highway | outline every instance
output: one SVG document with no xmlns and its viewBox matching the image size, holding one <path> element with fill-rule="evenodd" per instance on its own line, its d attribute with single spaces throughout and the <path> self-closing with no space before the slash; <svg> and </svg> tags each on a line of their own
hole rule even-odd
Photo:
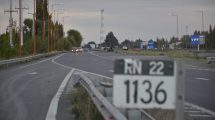
<svg viewBox="0 0 215 120">
<path fill-rule="evenodd" d="M 215 88 L 215 69 L 201 66 L 202 67 L 191 65 L 189 64 L 191 63 L 182 62 L 184 63 L 183 65 L 185 69 L 185 90 L 186 88 L 185 98 L 187 102 L 206 108 L 210 110 L 215 111 L 215 98 L 214 94 Z M 120 58 L 145 58 L 150 59 L 151 57 L 136 55 L 123 55 L 114 53 L 98 52 L 95 52 L 91 53 L 86 53 L 78 55 L 74 54 L 66 54 L 58 59 L 56 61 L 61 64 L 72 67 L 80 69 L 86 71 L 102 75 L 109 77 L 113 77 L 113 63 L 115 59 Z"/>
<path fill-rule="evenodd" d="M 62 54 L 57 57 L 53 57 L 46 59 L 39 60 L 31 63 L 17 65 L 6 69 L 0 70 L 0 120 L 45 120 L 49 107 L 51 101 L 65 77 L 69 72 L 73 68 L 79 69 L 85 71 L 109 77 L 113 77 L 113 63 L 116 58 L 150 58 L 150 57 L 135 55 L 124 55 L 115 53 L 97 52 L 90 52 L 86 53 L 78 54 L 72 53 L 68 53 Z M 185 82 L 186 91 L 185 95 L 186 97 L 186 101 L 203 107 L 213 111 L 215 111 L 215 98 L 214 94 L 215 88 L 215 69 L 211 68 L 194 66 L 188 65 L 185 61 L 184 67 L 186 68 L 185 73 L 186 71 L 186 84 Z"/>
<path fill-rule="evenodd" d="M 23 64 L 5 69 L 0 71 L 0 120 L 45 120 L 45 119 L 49 106 L 51 100 L 57 91 L 59 86 L 68 72 L 69 70 L 53 63 L 52 63 L 51 59 L 46 59 L 41 61 L 25 64 Z"/>
</svg>

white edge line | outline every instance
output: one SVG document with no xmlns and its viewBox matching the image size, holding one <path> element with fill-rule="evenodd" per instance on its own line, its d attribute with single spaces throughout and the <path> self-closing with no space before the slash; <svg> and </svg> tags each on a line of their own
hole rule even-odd
<svg viewBox="0 0 215 120">
<path fill-rule="evenodd" d="M 97 55 L 93 53 L 89 53 L 97 57 L 99 57 L 106 60 L 111 61 L 113 61 L 105 57 L 98 55 Z"/>
<path fill-rule="evenodd" d="M 214 73 L 215 70 L 214 69 L 206 68 L 193 67 L 189 68 L 185 68 L 188 69 L 192 69 L 202 71 L 213 71 Z"/>
<path fill-rule="evenodd" d="M 72 67 L 69 67 L 59 63 L 58 63 L 54 61 L 65 54 L 61 54 L 63 55 L 60 55 L 56 57 L 53 59 L 52 60 L 53 63 L 65 68 L 70 69 L 72 69 Z"/>
<path fill-rule="evenodd" d="M 53 58 L 49 58 L 44 60 L 43 60 L 30 64 L 23 66 L 22 66 L 17 69 L 21 69 L 31 66 L 44 62 L 49 60 Z"/>
<path fill-rule="evenodd" d="M 72 69 L 66 76 L 62 82 L 57 92 L 53 98 L 52 98 L 48 111 L 46 116 L 46 120 L 56 120 L 56 118 L 58 106 L 59 101 L 60 97 L 62 94 L 71 76 L 74 71 L 74 69 Z"/>
<path fill-rule="evenodd" d="M 195 78 L 199 80 L 209 81 L 211 79 L 203 78 Z"/>
<path fill-rule="evenodd" d="M 215 116 L 215 112 L 212 111 L 204 108 L 197 105 L 195 105 L 191 103 L 186 102 L 185 105 L 190 106 L 198 110 L 200 110 L 206 113 L 208 113 L 214 116 Z"/>
<path fill-rule="evenodd" d="M 65 68 L 77 70 L 82 72 L 95 75 L 105 78 L 109 79 L 113 79 L 113 78 L 106 76 L 94 73 L 82 70 L 77 68 L 71 67 L 66 66 L 62 64 L 56 62 L 55 60 L 60 57 L 64 55 L 63 53 L 62 55 L 60 55 L 58 56 L 53 59 L 52 60 L 53 63 L 63 67 Z"/>
</svg>

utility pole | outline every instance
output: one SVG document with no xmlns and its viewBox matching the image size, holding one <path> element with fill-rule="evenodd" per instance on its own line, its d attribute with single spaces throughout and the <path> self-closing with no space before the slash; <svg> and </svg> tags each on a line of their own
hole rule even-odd
<svg viewBox="0 0 215 120">
<path fill-rule="evenodd" d="M 50 47 L 49 48 L 50 44 L 49 46 L 50 39 L 49 36 L 50 38 L 50 30 L 49 32 L 50 28 L 49 29 L 50 25 L 50 21 L 49 8 L 49 0 L 47 0 L 48 4 L 48 52 L 47 50 L 48 54 L 50 50 L 49 51 Z"/>
<path fill-rule="evenodd" d="M 22 53 L 23 39 L 23 23 L 22 25 L 23 19 L 23 9 L 27 9 L 29 8 L 22 7 L 22 0 L 19 0 L 19 8 L 15 8 L 18 9 L 19 9 L 19 53 L 21 58 Z"/>
<path fill-rule="evenodd" d="M 10 0 L 10 10 L 6 10 L 3 12 L 9 12 L 10 13 L 9 22 L 9 31 L 10 43 L 10 47 L 13 47 L 12 32 L 13 24 L 13 20 L 12 13 L 14 12 L 18 12 L 16 10 L 12 10 L 12 0 Z"/>
<path fill-rule="evenodd" d="M 54 43 L 53 42 L 54 46 L 54 50 L 56 50 L 55 46 L 56 48 L 56 41 L 58 41 L 58 37 L 57 39 L 58 35 L 58 27 L 57 29 L 56 31 L 56 26 L 55 25 L 58 25 L 59 24 L 58 19 L 58 13 L 56 13 L 57 15 L 57 21 L 55 21 L 55 12 L 58 10 L 62 10 L 64 13 L 64 9 L 55 9 L 54 12 Z M 56 36 L 56 32 L 57 30 L 57 34 Z"/>
<path fill-rule="evenodd" d="M 178 36 L 179 38 L 178 31 L 179 33 L 178 26 L 178 15 L 169 13 L 170 16 L 175 16 L 176 17 L 177 25 L 177 29 L 176 27 L 177 31 L 176 29 L 177 33 L 177 38 L 175 43 L 175 47 L 176 47 L 176 43 L 179 39 Z"/>
<path fill-rule="evenodd" d="M 202 21 L 202 34 L 204 31 L 204 11 L 202 10 L 198 11 L 195 12 L 200 12 L 201 13 Z M 197 49 L 199 52 L 200 48 L 200 45 L 198 44 Z"/>
<path fill-rule="evenodd" d="M 103 40 L 104 26 L 104 19 L 103 15 L 104 13 L 104 9 L 102 9 L 101 12 L 101 20 L 100 33 L 100 49 L 101 47 L 101 43 Z"/>
<path fill-rule="evenodd" d="M 204 13 L 205 12 L 201 11 L 202 17 L 202 31 L 204 31 Z"/>
<path fill-rule="evenodd" d="M 188 45 L 187 44 L 189 39 L 188 38 L 188 25 L 186 25 L 186 50 Z"/>
<path fill-rule="evenodd" d="M 63 5 L 63 3 L 58 3 L 56 4 L 52 4 L 51 9 L 51 16 L 53 16 L 53 12 L 54 12 L 54 20 L 53 22 L 54 26 L 54 30 L 52 31 L 51 29 L 51 35 L 52 33 L 51 37 L 52 35 L 53 39 L 51 39 L 51 46 L 50 44 L 51 48 L 51 51 L 54 49 L 55 51 L 55 11 L 53 11 L 53 10 L 54 6 L 59 5 Z M 53 48 L 53 47 L 54 47 L 54 48 Z"/>
<path fill-rule="evenodd" d="M 36 20 L 35 7 L 35 1 L 37 0 L 33 0 L 34 5 L 33 9 L 33 13 L 28 13 L 33 15 L 33 28 L 32 35 L 34 40 L 34 44 L 33 53 L 35 56 L 36 52 Z"/>
<path fill-rule="evenodd" d="M 45 26 L 44 13 L 44 0 L 42 0 L 42 11 L 43 9 L 42 13 L 43 11 L 42 22 L 42 36 L 44 42 L 45 36 Z"/>
<path fill-rule="evenodd" d="M 58 51 L 60 49 L 59 45 L 60 41 L 59 36 L 59 27 L 57 29 L 57 35 L 58 47 Z M 61 13 L 57 13 L 57 20 L 59 26 L 58 15 L 60 14 L 63 14 L 63 12 Z"/>
<path fill-rule="evenodd" d="M 35 5 L 36 7 L 35 1 L 37 0 L 32 0 L 34 1 L 34 5 L 33 9 L 35 10 L 33 10 L 34 14 L 33 12 L 34 16 L 34 47 L 33 54 L 36 54 L 36 14 Z"/>
<path fill-rule="evenodd" d="M 65 35 L 64 27 L 65 29 L 64 25 L 64 21 L 66 17 L 71 17 L 69 16 L 63 16 L 63 38 Z"/>
</svg>

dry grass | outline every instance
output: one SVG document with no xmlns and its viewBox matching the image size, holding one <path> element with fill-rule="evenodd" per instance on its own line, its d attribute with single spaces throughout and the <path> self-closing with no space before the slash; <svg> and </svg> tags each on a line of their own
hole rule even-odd
<svg viewBox="0 0 215 120">
<path fill-rule="evenodd" d="M 72 106 L 71 111 L 73 115 L 74 115 L 76 120 L 103 120 L 103 118 L 99 111 L 97 109 L 87 92 L 82 86 L 78 85 L 76 85 L 76 89 L 73 91 L 72 92 L 71 100 Z"/>
</svg>

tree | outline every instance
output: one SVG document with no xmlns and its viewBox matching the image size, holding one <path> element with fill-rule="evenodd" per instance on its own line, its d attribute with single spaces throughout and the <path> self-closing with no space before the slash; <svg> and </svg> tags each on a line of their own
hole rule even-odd
<svg viewBox="0 0 215 120">
<path fill-rule="evenodd" d="M 134 48 L 140 48 L 140 45 L 143 41 L 140 39 L 136 39 L 138 40 L 135 40 L 134 44 Z"/>
<path fill-rule="evenodd" d="M 1 58 L 8 59 L 16 55 L 16 48 L 15 47 L 13 48 L 10 47 L 9 42 L 9 33 L 7 32 L 3 34 L 1 34 L 0 39 L 0 56 Z"/>
<path fill-rule="evenodd" d="M 177 38 L 176 37 L 172 37 L 170 40 L 170 44 L 175 43 L 177 42 Z"/>
<path fill-rule="evenodd" d="M 32 29 L 33 24 L 33 20 L 28 18 L 24 20 L 24 32 L 26 29 L 26 31 L 31 33 L 33 28 Z"/>
<path fill-rule="evenodd" d="M 118 46 L 119 46 L 119 45 L 118 41 L 114 35 L 113 32 L 109 32 L 106 37 L 105 42 L 106 46 L 109 47 L 114 48 L 112 47 Z"/>
<path fill-rule="evenodd" d="M 180 41 L 182 42 L 182 48 L 188 48 L 190 45 L 189 41 L 190 43 L 189 39 L 189 35 L 183 35 Z"/>
<path fill-rule="evenodd" d="M 80 46 L 82 42 L 83 38 L 79 31 L 72 29 L 71 29 L 67 32 L 68 36 L 69 37 L 73 37 L 75 41 L 75 45 L 73 46 L 79 47 L 80 47 Z"/>
<path fill-rule="evenodd" d="M 124 46 L 128 46 L 126 47 L 131 48 L 131 41 L 127 39 L 126 39 L 122 42 L 121 43 L 121 47 Z"/>
<path fill-rule="evenodd" d="M 159 49 L 167 48 L 167 44 L 169 44 L 165 42 L 168 41 L 163 38 L 157 38 L 156 43 L 156 47 Z"/>
</svg>

